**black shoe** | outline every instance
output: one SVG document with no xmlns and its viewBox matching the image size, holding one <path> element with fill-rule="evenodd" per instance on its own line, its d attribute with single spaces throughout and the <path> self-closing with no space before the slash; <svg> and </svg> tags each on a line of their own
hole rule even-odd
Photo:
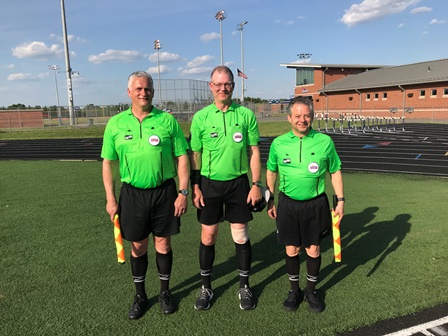
<svg viewBox="0 0 448 336">
<path fill-rule="evenodd" d="M 210 289 L 203 286 L 202 286 L 200 290 L 198 291 L 197 298 L 195 303 L 194 308 L 198 310 L 208 310 L 210 307 L 210 301 L 213 297 L 213 291 Z"/>
<path fill-rule="evenodd" d="M 284 309 L 288 311 L 296 311 L 299 306 L 299 305 L 303 299 L 303 293 L 299 290 L 300 291 L 289 290 L 288 293 L 287 297 L 283 304 Z"/>
<path fill-rule="evenodd" d="M 238 294 L 240 301 L 240 308 L 243 310 L 250 310 L 255 308 L 255 301 L 253 297 L 253 295 L 250 289 L 246 284 L 245 287 L 239 289 Z"/>
<path fill-rule="evenodd" d="M 168 290 L 165 290 L 160 294 L 158 299 L 160 306 L 161 312 L 164 314 L 170 314 L 174 313 L 176 309 L 172 302 L 171 296 Z"/>
<path fill-rule="evenodd" d="M 142 317 L 145 313 L 148 307 L 148 299 L 136 294 L 134 298 L 134 301 L 128 314 L 128 318 L 131 319 L 138 319 Z"/>
<path fill-rule="evenodd" d="M 323 306 L 319 299 L 317 298 L 316 293 L 315 291 L 305 290 L 304 300 L 308 303 L 309 307 L 309 310 L 313 312 L 319 313 L 323 311 Z"/>
</svg>

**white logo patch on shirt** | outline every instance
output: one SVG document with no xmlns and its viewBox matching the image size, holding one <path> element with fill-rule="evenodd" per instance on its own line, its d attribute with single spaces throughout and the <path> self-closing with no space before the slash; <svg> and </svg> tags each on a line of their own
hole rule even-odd
<svg viewBox="0 0 448 336">
<path fill-rule="evenodd" d="M 318 172 L 319 168 L 319 167 L 318 163 L 314 162 L 313 162 L 309 164 L 308 167 L 309 172 L 314 173 Z"/>
<path fill-rule="evenodd" d="M 153 146 L 157 146 L 160 142 L 160 138 L 156 135 L 151 135 L 153 136 L 150 136 L 148 140 L 149 144 Z"/>
<path fill-rule="evenodd" d="M 242 133 L 238 132 L 236 132 L 235 134 L 234 132 L 233 139 L 234 141 L 238 143 L 242 141 L 243 140 L 243 136 Z"/>
</svg>

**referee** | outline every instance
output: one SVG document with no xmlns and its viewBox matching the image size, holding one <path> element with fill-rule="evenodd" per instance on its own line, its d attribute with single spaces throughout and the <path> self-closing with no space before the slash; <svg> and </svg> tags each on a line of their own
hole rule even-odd
<svg viewBox="0 0 448 336">
<path fill-rule="evenodd" d="M 157 109 L 152 104 L 154 89 L 152 77 L 147 72 L 139 71 L 131 74 L 128 80 L 128 94 L 132 102 L 131 107 L 111 118 L 105 129 L 101 156 L 103 160 L 102 171 L 107 203 L 106 208 L 111 220 L 118 214 L 123 238 L 131 242 L 130 266 L 136 291 L 133 303 L 128 315 L 129 319 L 138 319 L 143 316 L 148 307 L 148 299 L 145 288 L 145 281 L 148 264 L 148 253 L 149 236 L 152 232 L 155 251 L 155 258 L 160 284 L 159 302 L 162 313 L 171 314 L 176 310 L 169 289 L 169 283 L 173 260 L 170 237 L 180 232 L 180 216 L 187 211 L 188 179 L 189 171 L 188 167 L 187 142 L 175 118 L 170 114 Z M 115 170 L 112 164 L 118 161 L 122 185 L 119 200 L 115 198 L 114 174 Z M 174 179 L 178 175 L 179 190 Z"/>
<path fill-rule="evenodd" d="M 335 212 L 342 220 L 344 208 L 343 180 L 341 170 L 341 163 L 333 142 L 329 136 L 315 131 L 312 127 L 314 115 L 313 101 L 307 97 L 297 96 L 290 103 L 290 110 L 288 116 L 288 120 L 292 127 L 291 131 L 276 138 L 271 144 L 267 165 L 266 181 L 269 189 L 273 194 L 278 179 L 280 193 L 277 208 L 272 197 L 268 203 L 268 215 L 276 221 L 279 243 L 285 246 L 286 252 L 286 268 L 290 284 L 290 288 L 283 306 L 287 311 L 295 311 L 303 299 L 307 302 L 311 311 L 316 312 L 322 312 L 324 308 L 322 303 L 317 296 L 315 289 L 321 265 L 320 244 L 322 238 L 330 232 L 332 222 L 329 202 L 325 190 L 325 176 L 328 171 L 330 175 L 333 188 L 338 200 Z M 303 245 L 306 255 L 307 284 L 303 293 L 299 286 L 299 252 Z"/>
<path fill-rule="evenodd" d="M 192 173 L 191 177 L 193 205 L 198 209 L 198 219 L 201 224 L 201 241 L 199 249 L 199 260 L 202 285 L 198 293 L 194 307 L 198 310 L 206 310 L 210 308 L 210 302 L 213 297 L 211 282 L 211 274 L 215 256 L 215 245 L 218 235 L 219 222 L 229 221 L 233 240 L 235 244 L 235 250 L 240 282 L 238 293 L 241 309 L 248 310 L 255 308 L 255 301 L 249 283 L 252 250 L 248 232 L 248 222 L 253 219 L 249 204 L 253 205 L 262 199 L 260 176 L 261 172 L 260 153 L 258 145 L 260 137 L 256 117 L 250 109 L 232 102 L 232 96 L 235 84 L 232 71 L 227 66 L 218 66 L 212 71 L 209 85 L 214 98 L 214 103 L 197 112 L 192 120 L 191 129 L 191 145 L 192 155 L 190 159 Z M 249 161 L 252 180 L 251 184 L 248 179 Z M 248 158 L 248 148 L 250 153 L 250 158 Z"/>
</svg>

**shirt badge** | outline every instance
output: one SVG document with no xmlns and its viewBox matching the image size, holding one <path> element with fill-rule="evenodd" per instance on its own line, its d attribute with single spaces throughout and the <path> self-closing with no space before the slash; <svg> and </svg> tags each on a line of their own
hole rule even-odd
<svg viewBox="0 0 448 336">
<path fill-rule="evenodd" d="M 318 163 L 314 162 L 313 162 L 309 164 L 308 167 L 309 172 L 314 174 L 314 173 L 318 172 L 319 168 L 319 167 Z"/>
<path fill-rule="evenodd" d="M 233 139 L 234 141 L 238 143 L 242 141 L 243 140 L 243 136 L 242 133 L 238 132 L 236 132 L 235 134 L 234 132 Z"/>
<path fill-rule="evenodd" d="M 125 135 L 124 139 L 127 140 L 132 140 L 133 139 L 133 135 Z"/>
<path fill-rule="evenodd" d="M 291 159 L 289 158 L 285 158 L 284 160 L 283 158 L 283 163 L 286 164 L 290 164 L 291 163 Z"/>
<path fill-rule="evenodd" d="M 157 146 L 160 142 L 160 138 L 156 135 L 151 135 L 148 140 L 149 144 L 153 146 Z"/>
<path fill-rule="evenodd" d="M 210 137 L 213 138 L 217 138 L 218 137 L 218 133 L 216 132 L 212 132 L 211 134 L 210 132 Z"/>
</svg>

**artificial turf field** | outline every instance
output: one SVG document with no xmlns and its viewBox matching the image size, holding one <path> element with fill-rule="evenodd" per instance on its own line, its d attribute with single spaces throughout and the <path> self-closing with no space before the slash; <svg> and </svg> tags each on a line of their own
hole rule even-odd
<svg viewBox="0 0 448 336">
<path fill-rule="evenodd" d="M 144 317 L 137 321 L 128 321 L 127 314 L 134 292 L 129 264 L 121 265 L 117 263 L 113 238 L 113 225 L 106 214 L 100 162 L 20 161 L 1 161 L 0 166 L 0 262 L 0 332 L 5 335 L 109 335 L 132 334 L 205 335 L 218 333 L 224 335 L 332 335 L 393 317 L 407 314 L 448 301 L 447 277 L 448 241 L 445 234 L 447 209 L 444 205 L 448 196 L 448 180 L 444 178 L 362 173 L 344 173 L 346 208 L 341 228 L 343 252 L 341 265 L 334 264 L 330 238 L 322 243 L 322 269 L 317 291 L 327 307 L 322 314 L 312 314 L 303 303 L 295 313 L 284 312 L 282 304 L 288 289 L 288 281 L 285 273 L 283 248 L 276 242 L 275 225 L 265 212 L 256 215 L 249 228 L 253 247 L 252 289 L 259 302 L 254 311 L 240 311 L 236 293 L 238 284 L 233 244 L 227 224 L 221 225 L 213 274 L 214 298 L 211 310 L 203 312 L 194 311 L 193 305 L 200 282 L 197 257 L 200 232 L 193 207 L 183 216 L 181 233 L 173 238 L 174 264 L 170 289 L 179 308 L 175 314 L 167 316 L 161 314 L 157 305 L 158 283 L 153 250 L 149 254 L 150 266 L 147 277 L 147 290 L 152 306 Z M 300 284 L 305 284 L 305 265 L 302 255 Z M 126 258 L 130 248 L 125 242 Z"/>
</svg>

